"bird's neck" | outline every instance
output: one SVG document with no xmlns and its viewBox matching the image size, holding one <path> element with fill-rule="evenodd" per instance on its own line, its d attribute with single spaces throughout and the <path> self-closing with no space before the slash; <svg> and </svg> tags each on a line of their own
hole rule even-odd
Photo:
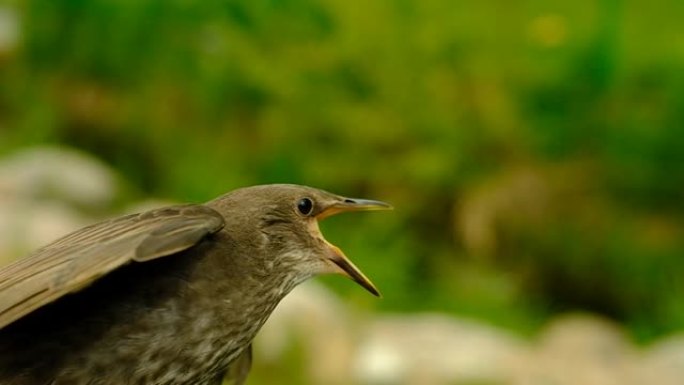
<svg viewBox="0 0 684 385">
<path fill-rule="evenodd" d="M 199 253 L 207 256 L 198 262 L 195 269 L 189 278 L 189 290 L 183 301 L 189 315 L 197 315 L 188 331 L 199 344 L 208 343 L 220 350 L 215 356 L 215 360 L 206 364 L 222 369 L 239 355 L 242 349 L 250 343 L 282 298 L 305 278 L 295 271 L 289 271 L 258 256 L 249 255 L 250 251 L 229 239 L 227 233 L 219 232 L 214 239 L 199 246 L 213 249 L 206 253 Z"/>
</svg>

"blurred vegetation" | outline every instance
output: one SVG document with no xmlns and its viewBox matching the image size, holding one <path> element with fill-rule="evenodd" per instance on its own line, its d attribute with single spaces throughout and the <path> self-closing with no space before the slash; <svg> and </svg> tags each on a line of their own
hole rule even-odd
<svg viewBox="0 0 684 385">
<path fill-rule="evenodd" d="M 0 6 L 0 153 L 47 142 L 84 148 L 117 168 L 135 187 L 128 200 L 149 196 L 195 201 L 206 200 L 238 186 L 276 182 L 306 183 L 343 194 L 389 200 L 398 208 L 394 213 L 336 218 L 323 224 L 329 239 L 341 246 L 380 286 L 386 298 L 378 302 L 345 281 L 324 279 L 363 307 L 403 311 L 436 310 L 468 315 L 529 333 L 555 312 L 580 309 L 602 313 L 627 324 L 642 341 L 684 327 L 684 220 L 684 31 L 681 26 L 684 3 L 678 0 L 508 1 L 389 0 L 358 3 L 339 0 L 134 0 L 14 0 Z"/>
</svg>

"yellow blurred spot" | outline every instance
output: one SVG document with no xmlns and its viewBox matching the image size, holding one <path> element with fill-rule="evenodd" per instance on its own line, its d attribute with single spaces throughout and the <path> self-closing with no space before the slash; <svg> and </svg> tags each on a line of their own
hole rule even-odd
<svg viewBox="0 0 684 385">
<path fill-rule="evenodd" d="M 567 26 L 566 19 L 562 16 L 555 14 L 547 14 L 536 17 L 530 24 L 528 30 L 528 34 L 533 42 L 544 47 L 552 48 L 562 45 L 567 40 Z"/>
</svg>

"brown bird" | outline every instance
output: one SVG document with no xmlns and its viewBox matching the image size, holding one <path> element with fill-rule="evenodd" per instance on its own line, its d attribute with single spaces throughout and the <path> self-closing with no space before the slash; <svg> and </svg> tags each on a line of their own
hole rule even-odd
<svg viewBox="0 0 684 385">
<path fill-rule="evenodd" d="M 280 300 L 299 283 L 317 274 L 338 273 L 346 275 L 375 295 L 379 295 L 377 289 L 343 253 L 324 239 L 318 227 L 318 220 L 340 212 L 390 209 L 390 205 L 377 201 L 345 198 L 314 188 L 292 185 L 263 185 L 235 190 L 203 205 L 194 204 L 173 206 L 117 218 L 89 226 L 68 235 L 38 250 L 28 257 L 0 269 L 0 385 L 154 384 L 219 385 L 226 376 L 238 384 L 243 383 L 251 364 L 251 341 Z"/>
</svg>

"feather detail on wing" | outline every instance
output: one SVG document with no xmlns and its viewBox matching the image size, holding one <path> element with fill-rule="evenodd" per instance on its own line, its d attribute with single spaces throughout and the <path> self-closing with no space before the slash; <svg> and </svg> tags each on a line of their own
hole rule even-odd
<svg viewBox="0 0 684 385">
<path fill-rule="evenodd" d="M 0 329 L 29 313 L 69 293 L 77 291 L 92 283 L 100 277 L 132 261 L 143 262 L 174 254 L 189 248 L 201 241 L 204 237 L 220 230 L 225 225 L 222 216 L 212 209 L 202 205 L 178 205 L 116 218 L 86 227 L 63 237 L 28 256 L 0 269 Z"/>
</svg>

